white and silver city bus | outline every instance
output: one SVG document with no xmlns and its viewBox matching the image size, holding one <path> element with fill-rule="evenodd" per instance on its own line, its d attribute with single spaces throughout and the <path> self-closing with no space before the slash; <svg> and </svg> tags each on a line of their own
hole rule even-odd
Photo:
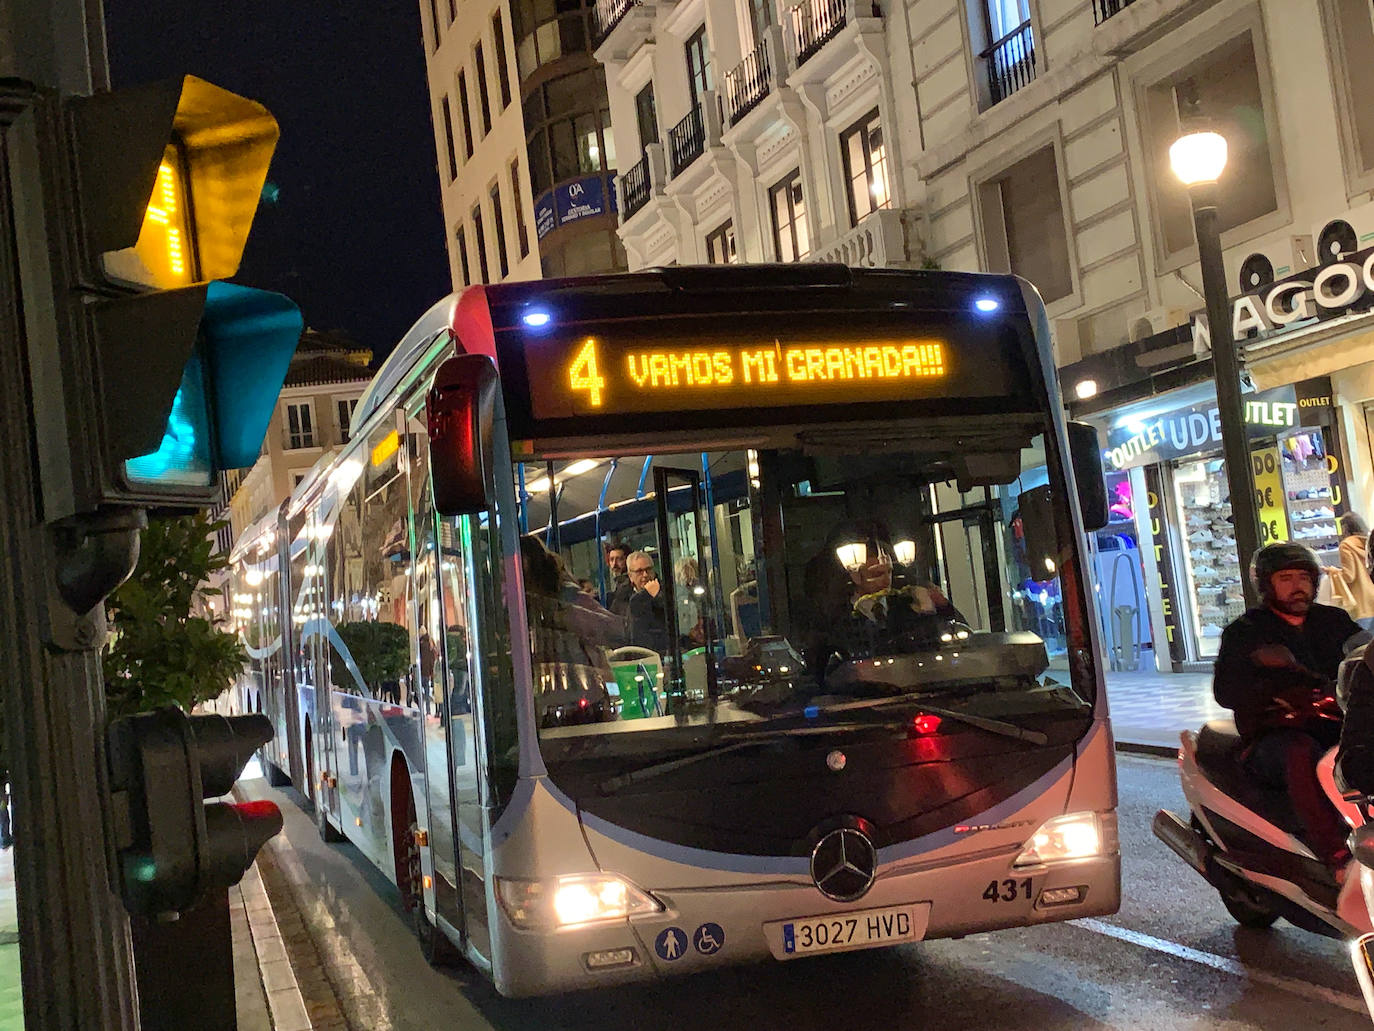
<svg viewBox="0 0 1374 1031">
<path fill-rule="evenodd" d="M 779 960 L 1112 913 L 1121 896 L 1113 750 L 1081 534 L 1105 515 L 1097 440 L 1063 418 L 1042 302 L 1015 277 L 816 266 L 732 266 L 474 287 L 433 307 L 392 353 L 356 409 L 350 443 L 323 461 L 235 553 L 234 603 L 255 661 L 243 681 L 245 708 L 264 707 L 279 727 L 263 758 L 312 798 L 322 835 L 348 837 L 397 885 L 429 959 L 460 953 L 510 995 L 542 994 L 772 958 Z M 634 584 L 626 589 L 605 562 L 609 541 L 633 553 Z"/>
</svg>

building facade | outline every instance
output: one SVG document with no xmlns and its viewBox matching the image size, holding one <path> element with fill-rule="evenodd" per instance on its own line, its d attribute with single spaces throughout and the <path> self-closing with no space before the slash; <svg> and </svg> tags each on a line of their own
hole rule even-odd
<svg viewBox="0 0 1374 1031">
<path fill-rule="evenodd" d="M 1116 668 L 1203 669 L 1214 654 L 1220 628 L 1240 610 L 1240 570 L 1228 564 L 1229 492 L 1221 468 L 1208 339 L 1189 199 L 1170 172 L 1168 148 L 1181 132 L 1201 122 L 1227 136 L 1230 157 L 1219 187 L 1222 243 L 1247 376 L 1247 403 L 1267 537 L 1300 539 L 1332 557 L 1339 514 L 1374 510 L 1370 425 L 1374 402 L 1374 269 L 1365 250 L 1374 242 L 1374 119 L 1365 113 L 1363 85 L 1374 69 L 1374 27 L 1366 0 L 693 0 L 601 0 L 597 58 L 605 65 L 617 155 L 622 238 L 632 267 L 693 262 L 825 260 L 857 265 L 1017 272 L 1037 285 L 1047 305 L 1071 410 L 1101 428 L 1117 521 L 1094 545 L 1105 631 Z"/>
<path fill-rule="evenodd" d="M 621 270 L 627 265 L 616 231 L 613 184 L 617 166 L 609 128 L 604 75 L 590 54 L 591 10 L 582 0 L 421 0 L 423 33 L 452 281 L 457 289 L 472 284 Z"/>
<path fill-rule="evenodd" d="M 371 352 L 338 335 L 305 331 L 291 362 L 272 421 L 265 435 L 262 455 L 250 470 L 229 474 L 225 488 L 231 492 L 227 509 L 234 541 L 253 523 L 281 503 L 323 455 L 347 441 L 354 407 L 372 379 Z"/>
</svg>

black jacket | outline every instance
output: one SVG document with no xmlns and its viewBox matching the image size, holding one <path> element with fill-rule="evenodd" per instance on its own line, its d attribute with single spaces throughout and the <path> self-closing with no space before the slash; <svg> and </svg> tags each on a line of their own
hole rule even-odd
<svg viewBox="0 0 1374 1031">
<path fill-rule="evenodd" d="M 1227 626 L 1223 633 L 1214 669 L 1214 695 L 1218 704 L 1233 710 L 1238 730 L 1247 741 L 1253 739 L 1264 726 L 1264 714 L 1285 691 L 1304 686 L 1305 678 L 1288 670 L 1267 668 L 1256 664 L 1250 656 L 1263 645 L 1280 645 L 1288 648 L 1302 667 L 1333 683 L 1342 659 L 1345 640 L 1361 630 L 1346 611 L 1338 607 L 1312 604 L 1302 625 L 1293 626 L 1268 608 L 1252 609 Z"/>
<path fill-rule="evenodd" d="M 1336 762 L 1336 782 L 1343 791 L 1356 790 L 1366 795 L 1374 795 L 1374 671 L 1370 668 L 1374 660 L 1374 647 L 1367 646 L 1363 650 L 1353 653 L 1342 670 L 1342 685 L 1347 692 L 1344 705 L 1345 715 Z"/>
</svg>

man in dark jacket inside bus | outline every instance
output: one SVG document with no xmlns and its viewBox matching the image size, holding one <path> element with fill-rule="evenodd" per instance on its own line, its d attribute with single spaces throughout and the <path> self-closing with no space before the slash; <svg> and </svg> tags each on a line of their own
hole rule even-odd
<svg viewBox="0 0 1374 1031">
<path fill-rule="evenodd" d="M 1322 570 L 1310 549 L 1294 542 L 1265 545 L 1253 558 L 1251 576 L 1261 603 L 1225 627 L 1215 665 L 1214 694 L 1218 703 L 1234 711 L 1237 728 L 1245 742 L 1245 768 L 1258 782 L 1287 792 L 1302 826 L 1304 842 L 1332 869 L 1341 869 L 1348 858 L 1345 825 L 1326 797 L 1316 776 L 1316 765 L 1323 752 L 1335 744 L 1340 734 L 1340 720 L 1320 716 L 1314 704 L 1317 696 L 1331 693 L 1347 640 L 1361 629 L 1343 609 L 1314 603 Z"/>
</svg>

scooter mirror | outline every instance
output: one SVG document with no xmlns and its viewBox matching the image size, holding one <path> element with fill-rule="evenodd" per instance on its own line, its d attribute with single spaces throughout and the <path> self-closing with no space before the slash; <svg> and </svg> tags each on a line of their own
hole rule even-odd
<svg viewBox="0 0 1374 1031">
<path fill-rule="evenodd" d="M 1355 859 L 1362 865 L 1374 871 L 1374 824 L 1366 824 L 1355 829 L 1350 836 L 1349 843 Z"/>
</svg>

